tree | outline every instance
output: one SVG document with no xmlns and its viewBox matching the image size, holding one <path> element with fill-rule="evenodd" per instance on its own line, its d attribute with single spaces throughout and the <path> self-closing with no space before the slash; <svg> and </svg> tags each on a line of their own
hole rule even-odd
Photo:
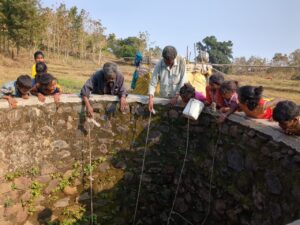
<svg viewBox="0 0 300 225">
<path fill-rule="evenodd" d="M 298 49 L 296 50 L 289 55 L 290 60 L 290 64 L 293 66 L 300 66 L 300 49 Z"/>
<path fill-rule="evenodd" d="M 272 59 L 272 65 L 277 66 L 287 66 L 289 62 L 289 59 L 287 55 L 285 53 L 284 55 L 281 53 L 275 53 Z"/>
<path fill-rule="evenodd" d="M 196 43 L 196 47 L 200 55 L 200 51 L 204 51 L 208 52 L 209 56 L 209 60 L 211 63 L 218 64 L 227 64 L 231 63 L 232 58 L 232 48 L 233 44 L 232 41 L 225 41 L 221 42 L 217 41 L 216 37 L 214 36 L 209 36 L 205 38 L 200 42 Z M 228 71 L 228 68 L 222 70 L 225 72 Z"/>
</svg>

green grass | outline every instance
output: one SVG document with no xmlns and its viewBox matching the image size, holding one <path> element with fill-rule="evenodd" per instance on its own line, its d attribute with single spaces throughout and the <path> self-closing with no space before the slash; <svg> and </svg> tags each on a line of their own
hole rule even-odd
<svg viewBox="0 0 300 225">
<path fill-rule="evenodd" d="M 62 86 L 63 90 L 63 93 L 79 93 L 84 83 L 84 82 L 76 80 L 60 79 L 58 79 L 58 83 Z"/>
</svg>

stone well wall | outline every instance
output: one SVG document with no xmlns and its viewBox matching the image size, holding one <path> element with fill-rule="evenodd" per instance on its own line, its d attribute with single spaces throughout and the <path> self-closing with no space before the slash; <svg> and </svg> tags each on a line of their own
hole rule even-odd
<svg viewBox="0 0 300 225">
<path fill-rule="evenodd" d="M 101 224 L 132 224 L 149 116 L 146 104 L 147 98 L 142 96 L 128 96 L 130 108 L 125 114 L 119 112 L 116 98 L 112 96 L 93 96 L 92 100 L 95 111 L 95 120 L 101 124 L 100 129 L 85 122 L 84 108 L 76 95 L 63 95 L 61 104 L 56 106 L 49 97 L 45 104 L 38 103 L 35 98 L 25 101 L 20 100 L 18 109 L 8 109 L 6 102 L 0 101 L 0 176 L 0 224 L 81 224 L 89 224 L 90 209 L 89 172 L 93 171 L 93 181 L 94 219 Z M 140 201 L 137 216 L 140 224 L 166 224 L 169 215 L 186 149 L 187 134 L 189 137 L 189 147 L 184 171 L 171 221 L 171 224 L 192 224 L 201 224 L 208 210 L 209 214 L 205 224 L 286 224 L 300 218 L 300 138 L 283 135 L 276 124 L 247 119 L 238 114 L 232 115 L 228 121 L 220 127 L 215 122 L 215 115 L 204 111 L 197 121 L 190 121 L 188 134 L 188 121 L 182 115 L 182 109 L 178 107 L 170 108 L 165 99 L 156 99 L 156 108 L 157 114 L 152 116 Z M 89 150 L 92 150 L 93 160 L 92 167 L 88 165 Z M 214 163 L 214 172 L 212 185 L 210 185 L 210 171 Z M 211 198 L 208 197 L 211 186 Z"/>
</svg>

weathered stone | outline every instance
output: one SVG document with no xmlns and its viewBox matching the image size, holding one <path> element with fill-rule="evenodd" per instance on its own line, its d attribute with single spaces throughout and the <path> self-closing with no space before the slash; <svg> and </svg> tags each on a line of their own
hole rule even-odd
<svg viewBox="0 0 300 225">
<path fill-rule="evenodd" d="M 293 196 L 298 202 L 300 205 L 300 186 L 294 185 L 291 193 L 292 193 Z"/>
<path fill-rule="evenodd" d="M 30 178 L 22 177 L 18 177 L 20 178 L 16 178 L 14 181 L 14 184 L 17 189 L 21 190 L 25 190 L 29 188 L 32 182 Z"/>
<path fill-rule="evenodd" d="M 108 162 L 104 162 L 102 163 L 98 166 L 98 170 L 103 173 L 107 171 L 110 167 L 110 164 Z"/>
<path fill-rule="evenodd" d="M 44 184 L 48 183 L 51 179 L 51 176 L 49 175 L 44 175 L 40 176 L 34 179 L 38 182 Z"/>
<path fill-rule="evenodd" d="M 151 131 L 149 134 L 149 143 L 154 144 L 155 144 L 159 143 L 162 136 L 162 133 L 160 131 L 154 130 L 155 131 Z"/>
<path fill-rule="evenodd" d="M 271 213 L 272 218 L 274 223 L 276 223 L 280 218 L 282 215 L 281 208 L 279 204 L 277 203 L 270 202 L 270 205 L 269 205 Z"/>
<path fill-rule="evenodd" d="M 288 150 L 288 155 L 289 155 L 293 156 L 295 153 L 295 151 L 291 149 Z"/>
<path fill-rule="evenodd" d="M 182 198 L 177 198 L 175 207 L 176 211 L 178 211 L 180 213 L 184 213 L 188 211 L 188 207 L 185 203 L 184 199 Z"/>
<path fill-rule="evenodd" d="M 26 225 L 34 225 L 32 222 L 28 221 L 27 221 L 23 224 Z"/>
<path fill-rule="evenodd" d="M 171 110 L 168 112 L 169 118 L 173 119 L 177 119 L 179 116 L 178 112 L 175 110 Z"/>
<path fill-rule="evenodd" d="M 5 212 L 5 216 L 8 217 L 12 216 L 17 214 L 18 212 L 23 210 L 23 208 L 21 204 L 22 203 L 17 203 L 19 204 L 16 204 L 12 206 L 7 208 Z"/>
<path fill-rule="evenodd" d="M 44 192 L 45 194 L 49 194 L 58 186 L 59 182 L 59 180 L 57 179 L 53 179 L 55 180 L 50 181 L 48 186 L 45 188 Z"/>
<path fill-rule="evenodd" d="M 282 190 L 282 186 L 280 181 L 278 177 L 273 173 L 269 171 L 265 173 L 265 177 L 267 186 L 270 193 L 279 195 L 280 194 Z"/>
<path fill-rule="evenodd" d="M 87 192 L 86 192 L 82 194 L 76 199 L 76 202 L 88 200 L 90 199 L 89 193 Z"/>
<path fill-rule="evenodd" d="M 62 159 L 66 158 L 71 156 L 71 152 L 66 150 L 63 150 L 59 152 L 58 155 L 59 158 Z"/>
<path fill-rule="evenodd" d="M 68 206 L 69 204 L 70 197 L 66 197 L 66 198 L 61 199 L 56 202 L 55 202 L 53 206 L 56 208 L 62 208 Z"/>
<path fill-rule="evenodd" d="M 251 130 L 246 134 L 250 137 L 253 138 L 256 134 L 257 133 L 253 130 Z"/>
<path fill-rule="evenodd" d="M 66 186 L 63 191 L 66 195 L 74 195 L 78 193 L 77 188 L 75 187 Z"/>
<path fill-rule="evenodd" d="M 42 177 L 44 175 L 48 175 L 54 173 L 56 173 L 58 171 L 56 167 L 55 167 L 51 164 L 47 163 L 43 163 L 41 167 L 41 173 Z"/>
<path fill-rule="evenodd" d="M 18 211 L 16 217 L 16 223 L 23 223 L 27 220 L 28 216 L 27 210 L 25 209 L 21 209 L 23 210 Z"/>
<path fill-rule="evenodd" d="M 300 163 L 300 155 L 296 155 L 293 157 L 293 161 L 299 163 Z"/>
<path fill-rule="evenodd" d="M 124 175 L 124 180 L 128 182 L 132 181 L 132 180 L 134 176 L 134 174 L 130 172 L 125 172 Z"/>
<path fill-rule="evenodd" d="M 124 170 L 128 167 L 127 166 L 125 162 L 119 161 L 121 162 L 118 162 L 115 166 L 116 168 Z"/>
<path fill-rule="evenodd" d="M 99 149 L 100 153 L 105 154 L 109 153 L 108 152 L 107 145 L 103 143 L 101 145 L 100 143 Z"/>
<path fill-rule="evenodd" d="M 54 150 L 55 149 L 61 150 L 62 149 L 69 148 L 69 144 L 68 144 L 63 140 L 57 140 L 53 142 L 52 141 L 51 146 Z"/>
<path fill-rule="evenodd" d="M 12 183 L 10 182 L 6 183 L 0 183 L 0 194 L 3 194 L 8 192 L 11 191 L 11 187 Z"/>
<path fill-rule="evenodd" d="M 226 203 L 222 200 L 217 200 L 215 204 L 215 208 L 218 214 L 223 215 L 225 213 L 226 209 Z"/>
<path fill-rule="evenodd" d="M 26 192 L 22 195 L 20 199 L 21 199 L 21 201 L 25 202 L 29 200 L 31 197 L 31 191 L 30 190 L 26 190 Z"/>
<path fill-rule="evenodd" d="M 228 167 L 232 168 L 234 170 L 239 172 L 243 170 L 244 168 L 244 159 L 242 155 L 237 151 L 231 151 L 227 152 L 227 155 Z"/>
</svg>

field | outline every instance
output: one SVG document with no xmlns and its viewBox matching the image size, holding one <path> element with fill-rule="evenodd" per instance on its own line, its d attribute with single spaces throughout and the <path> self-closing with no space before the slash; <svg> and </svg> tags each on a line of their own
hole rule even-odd
<svg viewBox="0 0 300 225">
<path fill-rule="evenodd" d="M 102 66 L 98 65 L 90 60 L 80 60 L 69 57 L 68 60 L 62 60 L 55 58 L 48 59 L 46 55 L 46 60 L 48 68 L 48 71 L 58 78 L 60 84 L 61 84 L 65 93 L 78 93 L 85 81 L 89 78 L 92 73 Z M 240 85 L 261 85 L 265 87 L 264 96 L 270 98 L 280 98 L 292 100 L 300 104 L 300 80 L 292 80 L 291 76 L 279 75 L 275 74 L 259 75 L 252 74 L 254 75 L 227 75 L 225 79 L 231 79 L 239 81 Z M 18 75 L 31 73 L 31 67 L 35 61 L 24 53 L 15 60 L 11 60 L 11 59 L 0 54 L 0 85 L 7 81 L 14 80 Z M 122 71 L 125 77 L 126 85 L 128 88 L 133 75 L 134 67 L 129 63 L 125 63 L 111 56 L 103 58 L 102 64 L 107 61 L 115 61 L 119 66 L 120 71 Z"/>
</svg>

